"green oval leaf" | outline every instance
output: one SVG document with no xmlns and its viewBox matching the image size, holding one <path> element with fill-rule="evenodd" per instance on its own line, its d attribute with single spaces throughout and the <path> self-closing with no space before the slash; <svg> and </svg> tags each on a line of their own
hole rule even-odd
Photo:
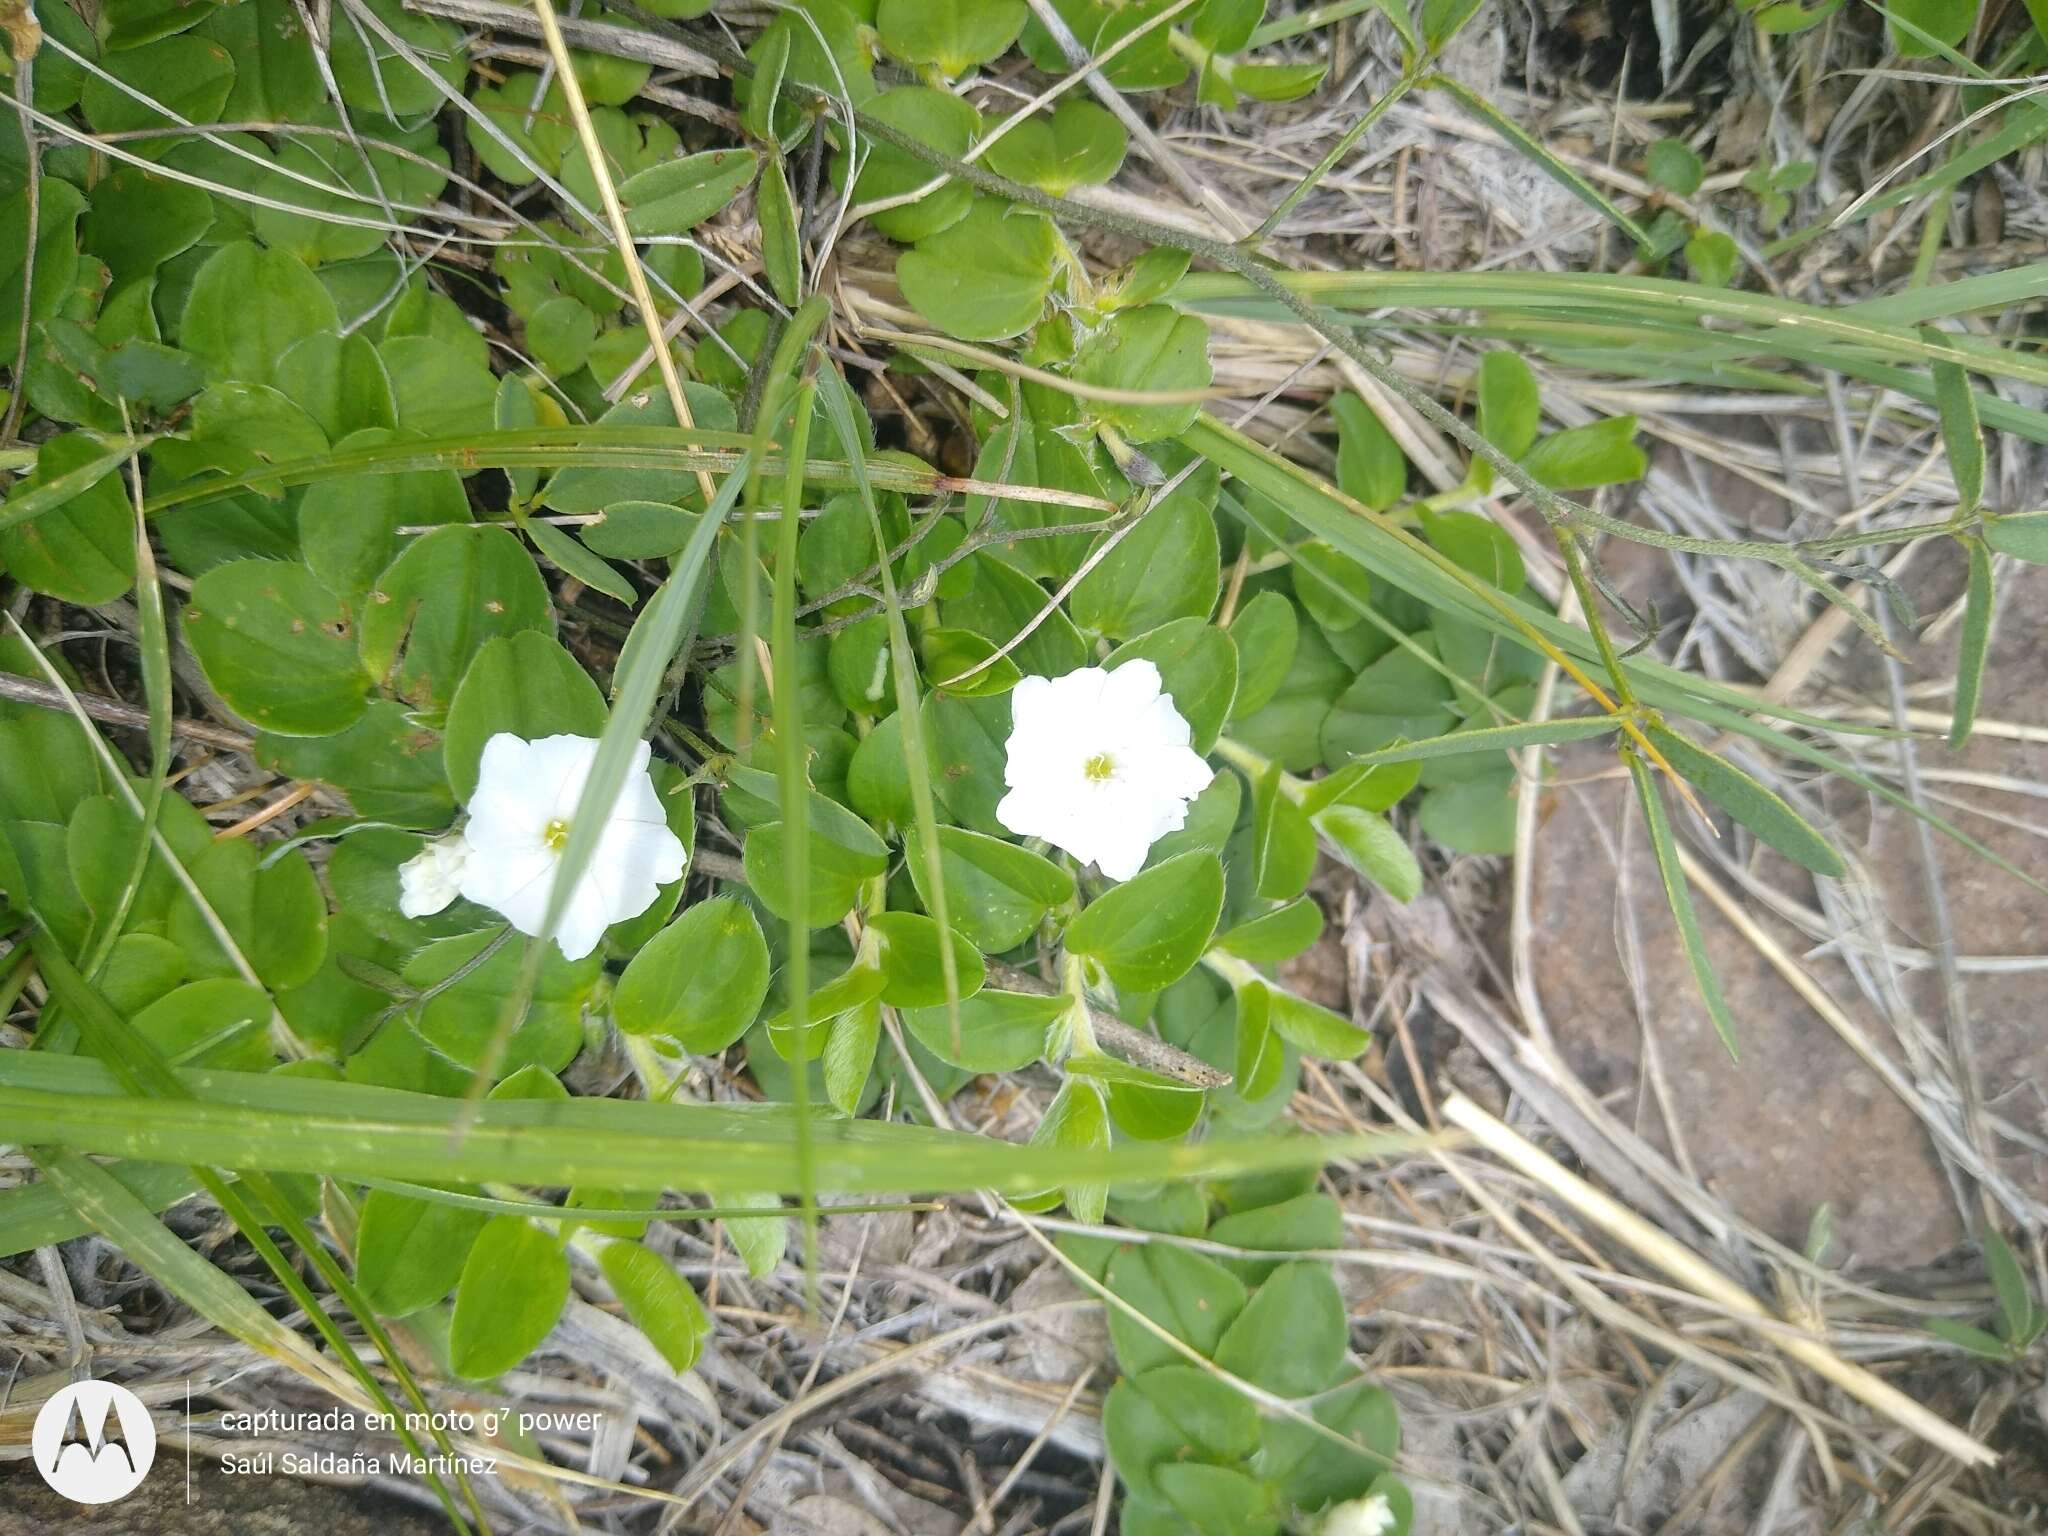
<svg viewBox="0 0 2048 1536">
<path fill-rule="evenodd" d="M 1199 958 L 1213 931 L 1223 904 L 1223 873 L 1215 855 L 1200 851 L 1184 854 L 1144 871 L 1096 899 L 1069 924 L 1063 939 L 1068 952 L 1096 959 L 1119 987 L 1136 992 L 1159 991 L 1187 972 Z"/>
<path fill-rule="evenodd" d="M 416 708 L 446 707 L 476 652 L 490 639 L 529 629 L 552 631 L 552 612 L 548 592 L 532 559 L 514 535 L 501 528 L 470 525 L 435 529 L 407 547 L 381 576 L 364 603 L 359 640 L 362 666 Z"/>
<path fill-rule="evenodd" d="M 1069 96 L 1049 115 L 1041 114 L 1021 122 L 988 149 L 986 159 L 991 169 L 1011 180 L 1028 184 L 1055 196 L 1063 196 L 1075 186 L 1104 184 L 1113 178 L 1125 157 L 1129 137 L 1124 127 L 1111 112 L 1093 102 Z"/>
<path fill-rule="evenodd" d="M 1087 630 L 1119 640 L 1148 633 L 1178 618 L 1205 619 L 1215 604 L 1220 581 L 1218 537 L 1213 516 L 1200 496 L 1185 486 L 1152 507 L 1081 580 L 1070 596 L 1068 607 L 1074 623 Z M 1097 538 L 1098 549 L 1115 535 L 1106 532 Z"/>
<path fill-rule="evenodd" d="M 940 826 L 937 833 L 946 909 L 958 932 L 987 953 L 999 953 L 1017 946 L 1035 930 L 1048 910 L 1073 899 L 1073 876 L 1051 861 L 1013 843 L 966 829 Z M 906 838 L 906 865 L 921 899 L 931 907 L 929 863 L 921 841 L 913 831 Z"/>
<path fill-rule="evenodd" d="M 921 1044 L 951 1065 L 970 1072 L 989 1073 L 1016 1071 L 1040 1059 L 1045 1054 L 1048 1028 L 1071 1003 L 1067 997 L 1005 992 L 986 988 L 958 1005 L 959 1035 L 956 1047 L 949 1010 L 943 1005 L 903 1010 L 901 1020 Z"/>
<path fill-rule="evenodd" d="M 570 1266 L 556 1238 L 522 1216 L 502 1215 L 490 1218 L 471 1246 L 458 1284 L 448 1340 L 450 1364 L 457 1375 L 473 1379 L 495 1377 L 519 1363 L 548 1336 L 566 1304 L 570 1286 Z"/>
<path fill-rule="evenodd" d="M 906 301 L 937 329 L 963 340 L 1003 340 L 1020 334 L 1038 321 L 1051 285 L 1058 247 L 1058 234 L 1047 218 L 990 198 L 979 198 L 959 220 L 898 255 L 896 275 Z"/>
<path fill-rule="evenodd" d="M 358 720 L 337 734 L 313 737 L 264 734 L 257 739 L 256 758 L 263 766 L 297 780 L 320 782 L 342 793 L 360 816 L 411 827 L 436 828 L 446 826 L 454 807 L 443 760 L 440 734 L 416 722 L 402 705 L 390 700 L 372 700 Z"/>
<path fill-rule="evenodd" d="M 1411 901 L 1421 889 L 1421 871 L 1412 851 L 1385 817 L 1353 804 L 1338 801 L 1311 816 L 1311 823 L 1343 862 L 1401 902 Z"/>
<path fill-rule="evenodd" d="M 756 152 L 746 147 L 706 151 L 658 164 L 626 178 L 616 189 L 626 209 L 629 231 L 640 237 L 681 235 L 723 209 L 752 181 L 760 163 Z"/>
<path fill-rule="evenodd" d="M 692 1053 L 709 1054 L 722 1050 L 741 1036 L 757 1017 L 769 987 L 770 963 L 766 942 L 754 913 L 737 899 L 723 898 L 693 904 L 635 955 L 619 981 L 612 1008 L 618 1028 L 632 1034 L 660 1034 L 674 1039 Z"/>
<path fill-rule="evenodd" d="M 907 912 L 884 912 L 870 919 L 867 930 L 879 943 L 877 958 L 885 980 L 882 1001 L 898 1007 L 926 1007 L 945 1004 L 947 997 L 940 946 L 942 933 L 937 923 L 926 915 Z M 959 997 L 967 998 L 980 990 L 986 977 L 982 955 L 961 933 L 950 934 Z"/>
<path fill-rule="evenodd" d="M 1150 659 L 1159 667 L 1164 691 L 1190 726 L 1192 748 L 1201 755 L 1210 752 L 1234 703 L 1238 684 L 1238 651 L 1230 635 L 1196 616 L 1174 620 L 1124 643 L 1102 665 L 1112 671 L 1130 658 Z"/>
<path fill-rule="evenodd" d="M 836 924 L 858 902 L 863 884 L 888 868 L 887 850 L 877 839 L 870 845 L 848 846 L 827 835 L 813 824 L 809 840 L 808 885 L 802 914 L 788 912 L 786 851 L 787 831 L 784 822 L 776 821 L 752 828 L 747 834 L 742 857 L 750 887 L 771 912 L 787 921 L 800 920 L 812 929 Z"/>
<path fill-rule="evenodd" d="M 113 601 L 128 591 L 135 579 L 135 517 L 119 468 L 108 464 L 105 449 L 82 436 L 73 434 L 49 439 L 38 452 L 34 472 L 10 492 L 6 511 L 0 511 L 0 561 L 9 575 L 27 587 L 71 603 L 89 606 Z M 104 476 L 74 491 L 55 506 L 7 525 L 7 514 L 31 505 L 37 494 L 73 475 L 89 472 L 97 464 Z"/>
<path fill-rule="evenodd" d="M 968 629 L 939 627 L 925 630 L 919 638 L 920 659 L 929 687 L 960 697 L 987 697 L 1007 693 L 1024 675 L 1013 656 L 997 656 L 998 645 L 984 636 Z"/>
<path fill-rule="evenodd" d="M 1232 719 L 1250 715 L 1265 707 L 1284 684 L 1293 663 L 1298 640 L 1299 621 L 1293 606 L 1279 591 L 1261 591 L 1237 611 L 1228 628 L 1238 656 L 1238 682 L 1231 708 Z"/>
<path fill-rule="evenodd" d="M 1239 1377 L 1287 1398 L 1307 1397 L 1326 1388 L 1342 1366 L 1347 1340 L 1346 1311 L 1328 1266 L 1311 1260 L 1283 1264 L 1258 1288 L 1216 1348 L 1215 1363 Z"/>
<path fill-rule="evenodd" d="M 1202 321 L 1164 304 L 1117 311 L 1078 351 L 1070 371 L 1078 383 L 1125 390 L 1182 391 L 1207 389 L 1213 377 L 1208 351 L 1208 328 Z M 1111 427 L 1136 444 L 1166 438 L 1187 429 L 1201 409 L 1199 401 L 1152 404 L 1088 401 L 1085 406 L 1096 422 Z"/>
<path fill-rule="evenodd" d="M 1019 35 L 1029 14 L 1023 0 L 882 0 L 875 13 L 875 22 L 888 53 L 907 64 L 933 64 L 944 74 L 952 77 L 1001 55 Z"/>
<path fill-rule="evenodd" d="M 688 1371 L 697 1360 L 712 1326 L 694 1290 L 664 1257 L 637 1243 L 617 1241 L 607 1244 L 599 1253 L 600 1268 L 631 1319 L 676 1373 Z"/>
<path fill-rule="evenodd" d="M 449 783 L 458 799 L 466 802 L 476 787 L 478 767 L 486 743 L 494 735 L 504 731 L 530 741 L 561 733 L 599 737 L 608 716 L 602 691 L 567 650 L 546 633 L 530 630 L 489 640 L 470 663 L 449 707 L 443 748 Z"/>
<path fill-rule="evenodd" d="M 1331 399 L 1331 408 L 1339 427 L 1338 482 L 1345 493 L 1374 511 L 1386 511 L 1405 494 L 1408 469 L 1406 458 L 1377 414 L 1358 395 L 1342 392 Z"/>
<path fill-rule="evenodd" d="M 2048 512 L 2000 515 L 1985 514 L 1982 537 L 1992 549 L 2030 563 L 2048 563 Z"/>
<path fill-rule="evenodd" d="M 296 342 L 316 333 L 334 329 L 338 322 L 333 298 L 301 260 L 287 252 L 262 249 L 247 241 L 220 247 L 200 269 L 187 296 L 177 336 L 178 344 L 201 358 L 221 376 L 250 384 L 271 384 L 281 360 Z"/>
<path fill-rule="evenodd" d="M 1256 964 L 1275 964 L 1299 954 L 1312 947 L 1321 934 L 1324 924 L 1321 908 L 1308 896 L 1300 896 L 1278 908 L 1239 924 L 1215 940 L 1216 949 Z"/>
<path fill-rule="evenodd" d="M 364 1294 L 381 1316 L 402 1317 L 441 1300 L 459 1281 L 470 1249 L 489 1218 L 482 1211 L 372 1188 L 365 1197 L 358 1224 L 355 1277 Z"/>
<path fill-rule="evenodd" d="M 208 570 L 195 581 L 183 618 L 184 634 L 212 685 L 236 712 L 273 733 L 288 735 L 327 735 L 345 728 L 362 715 L 370 681 L 358 662 L 350 618 L 345 605 L 302 567 L 275 561 L 241 561 Z"/>
<path fill-rule="evenodd" d="M 1253 784 L 1253 836 L 1251 852 L 1251 872 L 1255 895 L 1268 900 L 1290 900 L 1302 893 L 1313 873 L 1317 852 L 1316 834 L 1306 815 L 1285 791 L 1285 780 L 1279 765 L 1270 765 Z"/>
</svg>

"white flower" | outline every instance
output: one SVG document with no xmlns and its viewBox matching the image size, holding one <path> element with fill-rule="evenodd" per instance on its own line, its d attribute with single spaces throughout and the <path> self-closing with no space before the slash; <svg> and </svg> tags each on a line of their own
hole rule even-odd
<svg viewBox="0 0 2048 1536">
<path fill-rule="evenodd" d="M 465 833 L 469 849 L 460 880 L 461 895 L 501 913 L 522 934 L 539 934 L 574 816 L 598 748 L 596 738 L 561 734 L 531 742 L 502 731 L 486 742 Z M 655 901 L 659 885 L 679 879 L 686 863 L 684 847 L 668 826 L 648 769 L 649 747 L 641 742 L 619 793 L 605 818 L 594 855 L 568 899 L 554 937 L 564 955 L 574 961 L 592 952 L 609 925 L 636 917 Z"/>
<path fill-rule="evenodd" d="M 1010 791 L 996 808 L 997 819 L 1014 834 L 1043 838 L 1113 879 L 1126 880 L 1138 873 L 1153 843 L 1185 823 L 1187 803 L 1211 782 L 1213 770 L 1190 746 L 1191 728 L 1162 689 L 1156 664 L 1139 658 L 1110 671 L 1086 667 L 1058 678 L 1026 677 L 1012 691 L 1013 729 L 1007 743 L 1005 779 Z"/>
<path fill-rule="evenodd" d="M 399 910 L 406 918 L 417 918 L 441 912 L 460 895 L 460 884 L 469 849 L 463 832 L 457 831 L 430 843 L 399 868 L 401 887 Z"/>
<path fill-rule="evenodd" d="M 1395 1528 L 1397 1519 L 1386 1494 L 1375 1494 L 1334 1506 L 1325 1517 L 1318 1536 L 1384 1536 Z"/>
</svg>

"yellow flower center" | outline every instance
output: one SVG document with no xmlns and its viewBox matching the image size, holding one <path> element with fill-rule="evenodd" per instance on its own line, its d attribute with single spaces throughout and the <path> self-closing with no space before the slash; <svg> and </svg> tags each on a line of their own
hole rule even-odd
<svg viewBox="0 0 2048 1536">
<path fill-rule="evenodd" d="M 1090 757 L 1084 764 L 1083 770 L 1085 778 L 1091 782 L 1098 783 L 1106 782 L 1115 776 L 1115 763 L 1108 753 L 1099 753 Z"/>
<path fill-rule="evenodd" d="M 558 852 L 565 846 L 569 833 L 569 823 L 560 817 L 548 820 L 543 832 L 543 839 L 547 847 L 552 851 Z"/>
</svg>

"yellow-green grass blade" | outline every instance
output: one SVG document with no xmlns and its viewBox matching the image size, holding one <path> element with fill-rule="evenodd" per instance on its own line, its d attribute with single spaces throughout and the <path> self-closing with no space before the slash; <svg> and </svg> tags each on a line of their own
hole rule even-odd
<svg viewBox="0 0 2048 1536">
<path fill-rule="evenodd" d="M 1933 344 L 1894 321 L 1857 306 L 1832 308 L 1663 278 L 1573 273 L 1409 273 L 1386 271 L 1282 272 L 1273 277 L 1302 300 L 1340 312 L 1395 307 L 1430 309 L 1598 310 L 1645 320 L 1716 319 L 1867 349 L 1896 360 L 1925 362 L 1960 351 L 1971 368 L 2038 383 L 2048 382 L 2048 359 L 1996 345 L 1969 345 L 1950 335 Z M 1185 276 L 1172 297 L 1198 312 L 1221 312 L 1283 321 L 1296 320 L 1278 301 L 1235 273 L 1199 272 Z M 1941 314 L 2004 307 L 2048 295 L 2048 264 L 2036 263 L 1947 299 Z"/>
<path fill-rule="evenodd" d="M 1423 84 L 1451 96 L 1468 114 L 1480 120 L 1581 201 L 1614 223 L 1644 250 L 1653 244 L 1646 230 L 1533 135 L 1481 95 L 1460 82 L 1444 75 L 1425 76 Z"/>
<path fill-rule="evenodd" d="M 93 1231 L 110 1238 L 127 1258 L 169 1292 L 235 1340 L 306 1375 L 325 1380 L 340 1375 L 293 1331 L 266 1312 L 237 1282 L 191 1248 L 154 1215 L 154 1210 L 198 1191 L 198 1183 L 187 1170 L 145 1165 L 104 1166 L 71 1149 L 44 1147 L 32 1151 L 42 1182 L 8 1194 L 15 1203 L 0 1216 L 0 1248 L 11 1253 Z"/>
<path fill-rule="evenodd" d="M 0 531 L 29 522 L 62 505 L 89 489 L 148 446 L 153 436 L 126 440 L 109 449 L 98 458 L 6 501 L 0 508 Z"/>
<path fill-rule="evenodd" d="M 56 1183 L 47 1179 L 0 1191 L 0 1259 L 48 1245 L 66 1241 L 96 1230 L 106 1230 Z M 133 1198 L 151 1212 L 161 1211 L 204 1191 L 201 1182 L 190 1169 L 174 1165 L 139 1162 L 88 1165 L 116 1180 Z M 76 1155 L 51 1152 L 48 1157 Z"/>
<path fill-rule="evenodd" d="M 182 1163 L 201 1158 L 218 1167 L 439 1183 L 456 1182 L 714 1192 L 718 1198 L 794 1191 L 801 1183 L 794 1114 L 785 1106 L 702 1105 L 613 1099 L 488 1100 L 476 1108 L 463 1138 L 451 1135 L 466 1106 L 456 1099 L 360 1084 L 290 1076 L 183 1069 L 174 1074 L 191 1097 L 149 1098 L 124 1091 L 110 1067 L 94 1059 L 0 1051 L 0 1122 L 24 1143 L 66 1146 L 97 1155 Z M 1132 1142 L 1107 1151 L 1026 1146 L 918 1125 L 819 1116 L 813 1123 L 816 1192 L 880 1197 L 984 1188 L 1020 1195 L 1074 1182 L 1213 1178 L 1395 1154 L 1424 1144 L 1413 1137 L 1361 1135 L 1330 1138 L 1275 1136 L 1217 1139 L 1193 1145 Z"/>
<path fill-rule="evenodd" d="M 589 467 L 723 473 L 735 468 L 752 444 L 750 435 L 709 429 L 592 424 L 569 428 L 533 428 L 467 435 L 403 440 L 312 455 L 237 474 L 191 482 L 154 494 L 145 504 L 151 514 L 253 487 L 293 487 L 351 474 L 394 473 L 450 468 L 466 474 L 485 468 Z M 869 464 L 870 479 L 877 487 L 919 496 L 974 489 L 976 483 L 894 457 Z M 808 483 L 834 489 L 853 489 L 852 469 L 844 462 L 822 459 L 806 466 Z M 1007 487 L 1004 494 L 1102 511 L 1114 508 L 1099 497 Z M 86 487 L 82 485 L 60 497 L 10 503 L 5 512 L 15 524 L 51 511 Z M 762 475 L 777 476 L 786 469 L 781 451 L 772 451 L 759 464 Z"/>
<path fill-rule="evenodd" d="M 805 460 L 815 400 L 816 382 L 807 378 L 795 390 L 788 463 L 783 489 L 772 603 L 773 716 L 777 749 L 780 808 L 784 829 L 788 946 L 784 975 L 796 1055 L 790 1071 L 798 1196 L 803 1233 L 807 1298 L 815 1301 L 817 1262 L 816 1171 L 809 1092 L 808 1020 L 809 900 L 809 782 L 797 658 L 796 585 Z"/>
</svg>

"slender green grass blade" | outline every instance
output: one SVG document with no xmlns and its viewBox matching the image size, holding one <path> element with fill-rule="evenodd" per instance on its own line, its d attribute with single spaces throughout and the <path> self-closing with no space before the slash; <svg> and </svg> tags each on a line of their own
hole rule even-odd
<svg viewBox="0 0 2048 1536">
<path fill-rule="evenodd" d="M 48 1179 L 0 1191 L 0 1259 L 65 1241 L 105 1227 L 78 1209 L 75 1200 Z M 161 1211 L 202 1192 L 202 1182 L 187 1168 L 164 1164 L 119 1162 L 89 1165 L 113 1177 L 136 1201 L 152 1212 Z"/>
<path fill-rule="evenodd" d="M 2048 112 L 2036 100 L 2011 102 L 2012 117 L 1995 132 L 1958 151 L 1941 166 L 1909 182 L 1889 188 L 1856 209 L 1857 221 L 1935 193 L 1943 192 L 1998 163 L 2019 154 L 2048 135 Z M 1827 232 L 1825 227 L 1800 233 L 1812 236 Z M 1778 241 L 1772 250 L 1785 246 L 1787 241 Z"/>
<path fill-rule="evenodd" d="M 756 470 L 747 483 L 741 531 L 743 571 L 748 572 L 741 598 L 736 715 L 737 744 L 743 752 L 751 743 L 756 716 L 755 693 L 757 688 L 761 626 L 759 582 L 755 578 L 759 563 L 759 537 L 755 509 L 760 496 L 765 464 L 774 435 L 784 419 L 798 366 L 810 339 L 830 311 L 822 295 L 813 295 L 791 316 L 764 364 L 752 433 Z"/>
<path fill-rule="evenodd" d="M 1978 372 L 2048 383 L 2048 359 L 1997 344 L 1973 344 L 1944 332 L 1936 344 L 1865 306 L 1827 307 L 1662 278 L 1590 273 L 1414 273 L 1366 271 L 1274 272 L 1277 281 L 1306 302 L 1340 311 L 1373 311 L 1393 305 L 1425 309 L 1599 310 L 1636 319 L 1670 321 L 1710 319 L 1758 327 L 1757 344 L 1773 332 L 1867 349 L 1879 359 L 1921 363 L 1959 354 Z M 1234 273 L 1198 272 L 1183 277 L 1173 295 L 1194 309 L 1287 321 L 1297 320 L 1282 304 Z M 2048 264 L 2037 263 L 1946 301 L 1945 313 L 2006 306 L 2048 294 Z"/>
<path fill-rule="evenodd" d="M 115 904 L 95 938 L 82 969 L 88 977 L 97 977 L 121 932 L 146 874 L 171 764 L 173 698 L 169 638 L 163 595 L 144 510 L 141 478 L 132 456 L 128 461 L 134 518 L 138 650 L 148 708 L 149 778 L 131 867 Z"/>
<path fill-rule="evenodd" d="M 788 946 L 785 974 L 792 1039 L 799 1043 L 791 1074 L 800 1214 L 803 1228 L 807 1296 L 815 1304 L 817 1261 L 817 1189 L 809 1098 L 808 1017 L 808 966 L 810 938 L 807 922 L 809 875 L 809 783 L 797 656 L 796 585 L 805 461 L 816 393 L 815 381 L 807 379 L 796 388 L 788 468 L 784 482 L 774 583 L 771 650 L 774 667 L 773 717 L 777 741 L 780 809 L 785 830 L 784 853 L 787 880 Z"/>
<path fill-rule="evenodd" d="M 721 1200 L 794 1191 L 801 1183 L 793 1113 L 785 1106 L 702 1105 L 613 1099 L 489 1100 L 476 1109 L 462 1138 L 452 1135 L 465 1108 L 460 1100 L 361 1084 L 265 1074 L 182 1068 L 176 1075 L 192 1098 L 150 1098 L 125 1091 L 109 1066 L 92 1058 L 0 1051 L 0 1120 L 17 1140 L 118 1157 L 356 1178 L 709 1192 Z M 820 1116 L 813 1121 L 816 1191 L 876 1197 L 983 1188 L 1019 1195 L 1088 1180 L 1138 1183 L 1318 1167 L 1333 1159 L 1377 1157 L 1429 1144 L 1425 1138 L 1386 1136 L 1220 1138 L 1193 1145 L 1130 1142 L 1107 1151 L 1026 1146 L 926 1126 Z"/>
<path fill-rule="evenodd" d="M 1715 1027 L 1732 1059 L 1739 1059 L 1733 1022 L 1705 947 L 1663 803 L 1652 771 L 1637 753 L 1623 749 L 1643 812 L 1666 896 L 1693 977 Z"/>
<path fill-rule="evenodd" d="M 1489 586 L 1479 593 L 1469 572 L 1453 575 L 1412 542 L 1394 537 L 1311 473 L 1206 415 L 1181 435 L 1180 441 L 1271 501 L 1306 532 L 1333 545 L 1397 587 L 1431 605 L 1469 619 L 1496 634 L 1527 644 L 1524 623 L 1570 656 L 1597 663 L 1600 658 L 1591 634 L 1532 604 L 1504 597 Z M 1685 710 L 1698 701 L 1710 701 L 1743 711 L 1764 710 L 1780 718 L 1824 730 L 1842 730 L 1839 724 L 1780 705 L 1767 705 L 1752 694 L 1680 671 L 1643 656 L 1623 661 L 1628 676 L 1646 701 Z M 1512 607 L 1520 623 L 1509 623 L 1491 597 Z"/>
<path fill-rule="evenodd" d="M 1653 245 L 1645 229 L 1535 137 L 1483 97 L 1460 82 L 1443 75 L 1426 76 L 1423 83 L 1452 97 L 1467 113 L 1485 123 L 1521 153 L 1590 208 L 1612 221 L 1644 250 Z"/>
<path fill-rule="evenodd" d="M 102 456 L 48 482 L 30 489 L 0 505 L 0 531 L 22 525 L 58 508 L 90 488 L 153 442 L 155 437 L 131 438 L 106 451 Z"/>
<path fill-rule="evenodd" d="M 1979 704 L 1994 609 L 1994 577 L 1990 549 L 1981 538 L 1970 536 L 1961 539 L 1968 553 L 1969 567 L 1952 721 L 1947 743 L 1951 749 L 1960 749 L 1970 738 Z"/>
<path fill-rule="evenodd" d="M 332 1369 L 296 1333 L 263 1310 L 236 1281 L 193 1250 L 154 1215 L 153 1205 L 167 1205 L 197 1190 L 196 1180 L 185 1170 L 140 1166 L 107 1168 L 69 1149 L 44 1148 L 32 1152 L 43 1182 L 9 1194 L 41 1193 L 40 1205 L 58 1208 L 18 1227 L 0 1225 L 0 1247 L 21 1243 L 13 1252 L 36 1245 L 22 1240 L 42 1234 L 42 1241 L 60 1241 L 84 1229 L 109 1237 L 132 1263 L 222 1331 L 265 1356 L 315 1377 L 326 1377 Z M 58 1211 L 73 1217 L 68 1224 L 59 1219 Z"/>
</svg>

